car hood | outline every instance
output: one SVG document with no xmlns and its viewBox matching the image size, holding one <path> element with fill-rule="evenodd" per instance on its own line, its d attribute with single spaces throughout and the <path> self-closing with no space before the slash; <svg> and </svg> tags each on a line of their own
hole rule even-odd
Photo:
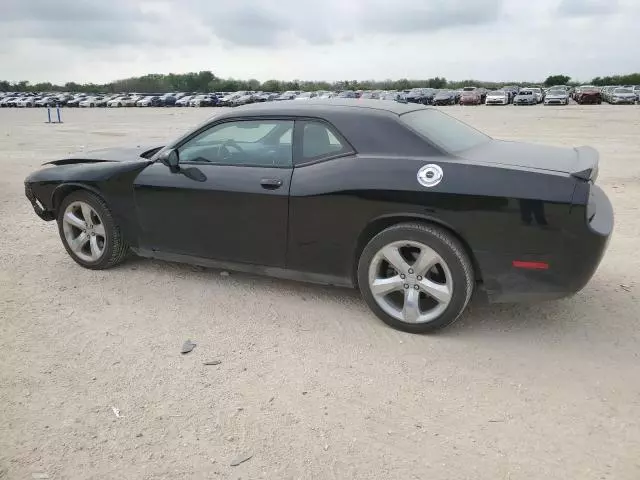
<svg viewBox="0 0 640 480">
<path fill-rule="evenodd" d="M 583 179 L 595 179 L 598 170 L 599 156 L 597 151 L 593 148 L 584 146 L 575 148 L 559 147 L 525 143 L 495 140 L 489 142 L 460 153 L 460 156 L 474 162 L 497 165 L 570 174 Z"/>
<path fill-rule="evenodd" d="M 162 148 L 162 146 L 150 146 L 127 147 L 96 150 L 76 153 L 65 158 L 53 161 L 47 162 L 43 165 L 63 165 L 83 163 L 110 162 L 117 162 L 132 161 L 151 158 L 154 154 Z"/>
</svg>

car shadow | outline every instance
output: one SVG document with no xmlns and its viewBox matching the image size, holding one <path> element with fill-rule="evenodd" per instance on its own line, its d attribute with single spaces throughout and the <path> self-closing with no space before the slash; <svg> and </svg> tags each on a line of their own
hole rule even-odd
<svg viewBox="0 0 640 480">
<path fill-rule="evenodd" d="M 479 295 L 474 296 L 459 320 L 445 329 L 431 334 L 441 338 L 497 336 L 495 335 L 521 336 L 569 335 L 573 329 L 581 329 L 589 321 L 597 321 L 590 306 L 585 304 L 582 294 L 573 297 L 537 303 L 507 304 L 490 304 Z M 288 297 L 336 305 L 349 305 L 349 311 L 344 314 L 350 316 L 349 321 L 361 323 L 360 328 L 388 328 L 371 313 L 357 289 L 320 285 L 231 271 L 228 276 L 238 287 L 269 290 L 275 289 L 286 290 Z M 133 257 L 121 266 L 122 270 L 147 270 L 150 275 L 173 272 L 179 278 L 208 282 L 221 276 L 223 271 L 215 269 L 151 259 Z M 584 322 L 576 319 L 589 320 Z"/>
</svg>

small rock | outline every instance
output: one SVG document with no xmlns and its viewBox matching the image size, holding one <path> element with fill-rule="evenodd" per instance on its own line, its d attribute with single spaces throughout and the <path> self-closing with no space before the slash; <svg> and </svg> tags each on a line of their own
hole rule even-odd
<svg viewBox="0 0 640 480">
<path fill-rule="evenodd" d="M 327 445 L 326 443 L 323 448 L 324 448 L 324 451 L 328 451 L 329 447 L 328 443 Z"/>
<path fill-rule="evenodd" d="M 93 381 L 97 380 L 97 378 L 98 377 L 94 376 L 92 378 Z"/>
<path fill-rule="evenodd" d="M 234 458 L 230 464 L 230 466 L 237 466 L 247 461 L 253 457 L 253 453 L 243 453 Z"/>
<path fill-rule="evenodd" d="M 632 291 L 631 290 L 631 287 L 627 285 L 624 284 L 620 284 L 620 287 L 624 290 L 628 292 Z"/>
<path fill-rule="evenodd" d="M 135 435 L 137 436 L 135 437 L 139 438 L 143 436 L 143 434 L 141 433 L 139 433 Z"/>
<path fill-rule="evenodd" d="M 32 474 L 32 478 L 35 479 L 49 479 L 50 477 L 47 473 L 37 472 Z"/>
<path fill-rule="evenodd" d="M 117 418 L 119 418 L 121 417 L 119 409 L 113 406 L 111 408 L 114 414 Z"/>
<path fill-rule="evenodd" d="M 230 273 L 227 271 L 221 271 L 220 274 L 220 276 L 226 277 L 230 276 Z"/>
<path fill-rule="evenodd" d="M 195 348 L 196 344 L 192 342 L 189 340 L 187 340 L 183 345 L 181 350 L 181 354 L 186 354 L 190 352 Z"/>
<path fill-rule="evenodd" d="M 218 365 L 222 363 L 220 360 L 210 360 L 212 361 L 208 361 L 204 362 L 204 365 L 211 366 L 213 366 Z"/>
<path fill-rule="evenodd" d="M 307 391 L 303 391 L 302 394 L 302 395 L 306 395 L 309 393 Z"/>
<path fill-rule="evenodd" d="M 272 403 L 275 399 L 275 397 L 271 397 L 269 400 L 269 403 Z"/>
</svg>

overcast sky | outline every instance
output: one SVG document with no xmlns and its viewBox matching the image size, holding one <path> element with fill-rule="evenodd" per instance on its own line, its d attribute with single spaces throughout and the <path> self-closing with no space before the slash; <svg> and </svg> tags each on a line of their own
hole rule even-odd
<svg viewBox="0 0 640 480">
<path fill-rule="evenodd" d="M 1 0 L 0 5 L 0 80 L 104 82 L 143 74 L 210 70 L 220 77 L 317 80 L 425 78 L 442 75 L 448 79 L 515 80 L 542 80 L 550 74 L 565 73 L 578 80 L 590 80 L 593 76 L 640 71 L 640 0 L 184 0 Z"/>
</svg>

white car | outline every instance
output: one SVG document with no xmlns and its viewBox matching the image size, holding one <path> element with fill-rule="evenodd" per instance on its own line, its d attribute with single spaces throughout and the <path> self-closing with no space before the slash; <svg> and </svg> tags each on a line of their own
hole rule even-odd
<svg viewBox="0 0 640 480">
<path fill-rule="evenodd" d="M 16 107 L 23 108 L 30 107 L 34 107 L 35 103 L 34 97 L 25 97 L 19 98 L 21 99 L 16 102 Z"/>
<path fill-rule="evenodd" d="M 315 92 L 304 92 L 293 99 L 295 100 L 308 100 L 317 96 L 317 93 Z"/>
<path fill-rule="evenodd" d="M 129 97 L 119 96 L 107 102 L 107 107 L 120 107 L 125 106 L 125 100 Z"/>
<path fill-rule="evenodd" d="M 90 96 L 80 102 L 79 103 L 79 107 L 87 108 L 88 107 L 95 107 L 98 97 L 96 97 Z"/>
<path fill-rule="evenodd" d="M 538 103 L 542 103 L 544 96 L 542 88 L 536 87 L 526 87 L 526 90 L 532 91 L 535 95 Z"/>
<path fill-rule="evenodd" d="M 176 101 L 175 106 L 178 107 L 184 107 L 189 106 L 189 103 L 194 96 L 190 95 L 186 95 L 188 96 L 185 96 Z"/>
<path fill-rule="evenodd" d="M 487 105 L 508 105 L 510 100 L 508 92 L 499 90 L 500 91 L 489 91 L 486 96 L 485 103 Z"/>
</svg>

